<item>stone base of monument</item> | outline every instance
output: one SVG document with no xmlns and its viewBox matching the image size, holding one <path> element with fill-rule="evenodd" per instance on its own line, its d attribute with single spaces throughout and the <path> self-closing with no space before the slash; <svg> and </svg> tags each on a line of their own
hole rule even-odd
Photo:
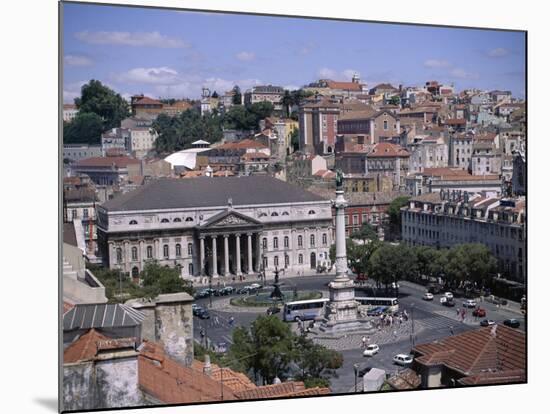
<svg viewBox="0 0 550 414">
<path fill-rule="evenodd" d="M 363 332 L 368 333 L 374 331 L 373 325 L 370 320 L 366 319 L 361 319 L 357 318 L 352 320 L 331 320 L 323 319 L 318 329 L 319 333 L 333 335 L 338 335 L 344 333 L 352 332 L 357 333 Z"/>
</svg>

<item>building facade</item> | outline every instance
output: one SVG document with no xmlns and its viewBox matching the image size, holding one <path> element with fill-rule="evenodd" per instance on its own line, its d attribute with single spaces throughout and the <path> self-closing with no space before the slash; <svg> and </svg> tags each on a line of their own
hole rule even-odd
<svg viewBox="0 0 550 414">
<path fill-rule="evenodd" d="M 498 261 L 499 271 L 504 277 L 524 282 L 526 275 L 526 250 L 525 225 L 526 221 L 525 198 L 506 199 L 499 197 L 486 197 L 475 195 L 471 197 L 467 194 L 456 191 L 450 192 L 441 191 L 440 193 L 428 193 L 411 199 L 408 206 L 401 208 L 403 241 L 411 245 L 422 245 L 443 248 L 466 243 L 481 243 L 488 247 Z"/>
<path fill-rule="evenodd" d="M 275 268 L 282 269 L 287 273 L 309 272 L 329 259 L 329 250 L 332 243 L 332 222 L 330 201 L 269 176 L 250 176 L 246 177 L 202 177 L 187 179 L 158 179 L 132 192 L 109 201 L 98 208 L 98 243 L 104 263 L 111 269 L 120 269 L 136 277 L 143 269 L 148 260 L 156 260 L 160 265 L 180 268 L 182 277 L 202 280 L 207 277 L 237 278 L 246 275 L 255 275 L 264 270 L 271 273 Z"/>
</svg>

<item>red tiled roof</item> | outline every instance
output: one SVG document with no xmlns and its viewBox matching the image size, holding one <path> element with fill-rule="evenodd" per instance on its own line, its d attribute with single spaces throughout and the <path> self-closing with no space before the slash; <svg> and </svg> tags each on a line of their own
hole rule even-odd
<svg viewBox="0 0 550 414">
<path fill-rule="evenodd" d="M 460 379 L 459 382 L 464 385 L 481 385 L 506 384 L 526 381 L 526 373 L 524 369 L 518 369 L 516 370 L 509 370 L 497 372 L 489 372 L 470 376 Z"/>
<path fill-rule="evenodd" d="M 159 101 L 145 96 L 140 99 L 136 101 L 135 101 L 133 105 L 158 105 L 162 106 L 163 104 Z"/>
<path fill-rule="evenodd" d="M 75 305 L 66 301 L 64 301 L 63 304 L 63 314 L 64 314 L 73 308 Z"/>
<path fill-rule="evenodd" d="M 98 342 L 100 341 L 110 339 L 101 334 L 94 329 L 90 329 L 87 333 L 78 338 L 75 342 L 72 343 L 65 349 L 63 357 L 63 363 L 70 363 L 92 359 L 97 355 L 97 350 Z"/>
<path fill-rule="evenodd" d="M 76 166 L 83 167 L 108 167 L 114 165 L 118 168 L 126 168 L 130 164 L 138 164 L 141 162 L 134 158 L 129 157 L 125 156 L 115 156 L 111 157 L 95 157 L 84 159 L 78 162 Z"/>
<path fill-rule="evenodd" d="M 295 382 L 286 382 L 278 384 L 268 385 L 237 392 L 236 393 L 237 398 L 245 400 L 248 399 L 263 399 L 279 397 L 301 396 L 306 395 L 318 395 L 329 394 L 330 390 L 326 388 L 315 387 L 315 388 L 306 389 L 303 382 L 293 381 Z"/>
<path fill-rule="evenodd" d="M 524 332 L 498 324 L 494 326 L 467 332 L 442 339 L 431 343 L 419 345 L 414 348 L 415 353 L 421 354 L 415 360 L 418 364 L 427 365 L 444 365 L 465 375 L 473 375 L 491 371 L 526 370 L 526 338 Z"/>
<path fill-rule="evenodd" d="M 265 145 L 258 141 L 257 141 L 250 139 L 245 139 L 243 140 L 234 142 L 230 142 L 219 146 L 215 149 L 247 149 L 268 148 Z"/>
<path fill-rule="evenodd" d="M 385 142 L 380 142 L 382 143 L 375 144 L 373 149 L 368 153 L 368 157 L 407 157 L 410 155 L 409 152 L 402 147 L 398 145 Z"/>
<path fill-rule="evenodd" d="M 352 82 L 344 82 L 328 80 L 327 83 L 328 87 L 332 89 L 338 89 L 354 91 L 361 91 L 362 89 L 361 84 L 356 83 Z"/>
<path fill-rule="evenodd" d="M 460 119 L 448 119 L 444 120 L 444 124 L 449 125 L 465 125 L 466 123 L 466 119 L 462 118 Z"/>
<path fill-rule="evenodd" d="M 258 152 L 254 153 L 246 153 L 241 156 L 241 158 L 246 160 L 251 159 L 249 160 L 258 159 L 269 159 L 269 156 L 266 154 L 262 152 Z"/>
</svg>

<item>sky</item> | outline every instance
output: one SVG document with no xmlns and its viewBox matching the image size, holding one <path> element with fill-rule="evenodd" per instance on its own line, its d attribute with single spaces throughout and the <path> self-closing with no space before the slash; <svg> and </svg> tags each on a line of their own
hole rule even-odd
<svg viewBox="0 0 550 414">
<path fill-rule="evenodd" d="M 447 28 L 392 24 L 244 15 L 63 3 L 63 96 L 66 103 L 80 95 L 80 87 L 91 79 L 97 79 L 125 97 L 142 93 L 153 98 L 199 98 L 203 86 L 221 94 L 238 84 L 243 91 L 255 85 L 270 84 L 295 89 L 320 79 L 349 81 L 355 72 L 369 88 L 383 82 L 407 86 L 422 86 L 427 80 L 437 80 L 441 83 L 454 85 L 456 91 L 468 88 L 511 90 L 515 97 L 525 98 L 525 34 L 520 32 Z"/>
</svg>

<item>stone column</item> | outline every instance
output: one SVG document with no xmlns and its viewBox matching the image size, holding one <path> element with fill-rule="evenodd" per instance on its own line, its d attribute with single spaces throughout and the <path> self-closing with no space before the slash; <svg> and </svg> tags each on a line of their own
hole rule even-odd
<svg viewBox="0 0 550 414">
<path fill-rule="evenodd" d="M 160 259 L 159 248 L 159 239 L 155 239 L 154 242 L 154 247 L 153 252 L 154 258 L 158 260 Z"/>
<path fill-rule="evenodd" d="M 212 277 L 218 277 L 217 260 L 217 251 L 216 236 L 212 236 L 212 258 L 213 262 L 212 273 Z"/>
<path fill-rule="evenodd" d="M 124 246 L 123 257 L 124 269 L 125 271 L 129 271 L 129 263 L 131 259 L 130 248 L 129 241 L 125 240 L 127 241 L 124 241 Z"/>
<path fill-rule="evenodd" d="M 224 271 L 223 275 L 227 277 L 230 274 L 229 269 L 229 254 L 228 237 L 230 237 L 226 234 L 223 235 L 224 241 Z"/>
<path fill-rule="evenodd" d="M 236 276 L 241 276 L 242 272 L 241 271 L 241 260 L 240 241 L 240 234 L 235 234 L 236 240 Z"/>
<path fill-rule="evenodd" d="M 253 272 L 253 270 L 252 266 L 253 262 L 252 257 L 252 235 L 251 233 L 247 233 L 247 238 L 248 256 L 247 254 L 248 261 L 247 272 L 250 276 Z"/>
<path fill-rule="evenodd" d="M 139 256 L 140 268 L 142 271 L 144 267 L 145 257 L 146 257 L 145 250 L 145 245 L 144 240 L 140 240 L 139 243 Z"/>
<path fill-rule="evenodd" d="M 111 269 L 115 268 L 114 267 L 116 263 L 117 265 L 116 248 L 113 242 L 108 242 L 109 250 L 109 268 Z"/>
<path fill-rule="evenodd" d="M 200 262 L 199 264 L 200 268 L 199 272 L 200 276 L 204 276 L 205 270 L 205 251 L 204 240 L 204 236 L 200 236 Z"/>
<path fill-rule="evenodd" d="M 336 274 L 336 279 L 348 280 L 347 274 L 348 268 L 347 264 L 346 247 L 345 220 L 345 208 L 347 205 L 347 201 L 343 198 L 343 189 L 338 189 L 336 193 L 337 195 L 334 205 L 336 209 L 336 252 L 335 256 Z"/>
</svg>

